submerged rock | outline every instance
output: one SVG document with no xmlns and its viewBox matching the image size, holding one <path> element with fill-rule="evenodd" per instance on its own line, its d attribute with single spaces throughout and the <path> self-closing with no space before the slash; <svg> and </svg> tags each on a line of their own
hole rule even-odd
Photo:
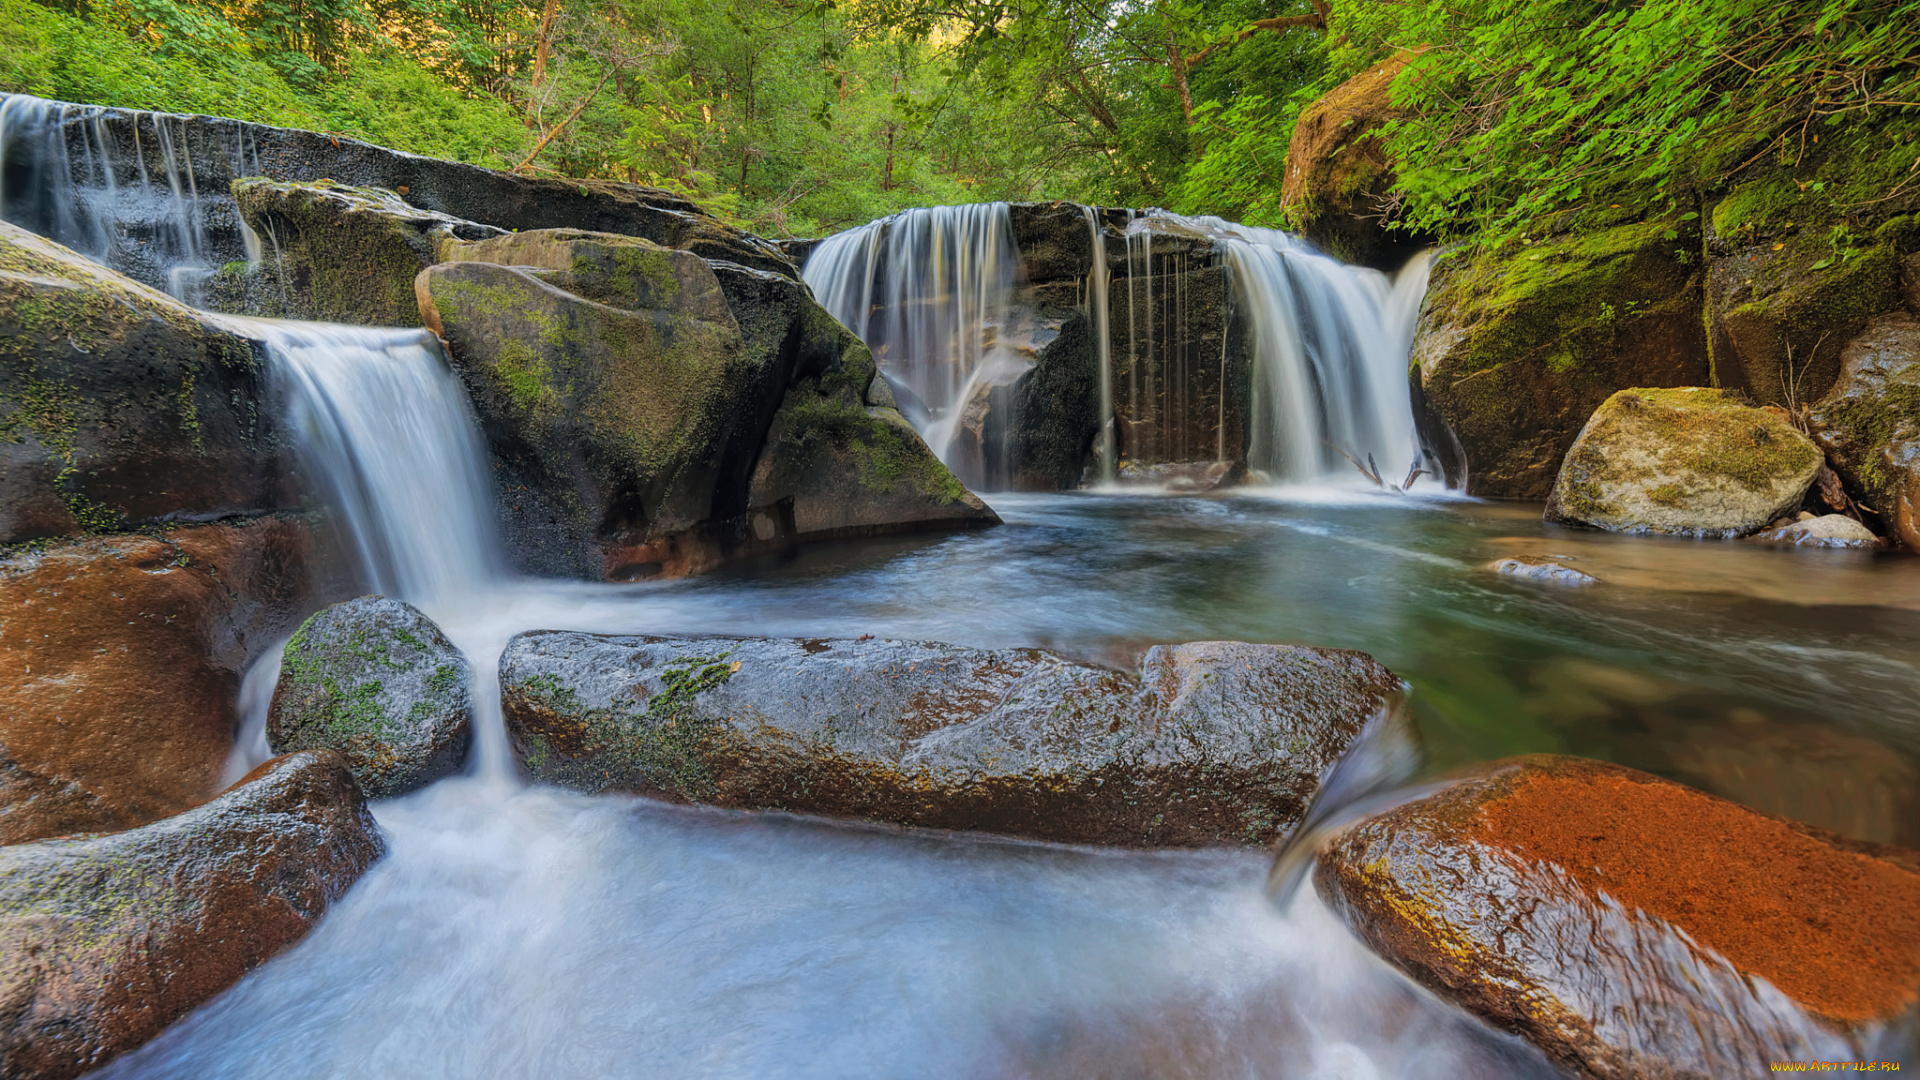
<svg viewBox="0 0 1920 1080">
<path fill-rule="evenodd" d="M 130 524 L 199 520 L 299 508 L 288 461 L 269 399 L 259 344 L 218 320 L 11 224 L 0 222 L 0 543 L 55 536 L 119 531 Z"/>
<path fill-rule="evenodd" d="M 1075 663 L 1039 650 L 973 650 L 935 644 L 877 640 L 670 639 L 540 631 L 516 636 L 501 657 L 502 698 L 518 753 L 531 778 L 585 791 L 626 790 L 724 806 L 820 813 L 939 828 L 976 829 L 1066 842 L 1150 846 L 1269 843 L 1292 830 L 1326 774 L 1364 726 L 1402 693 L 1398 678 L 1363 653 L 1217 641 L 1158 647 L 1145 654 L 1141 677 Z"/>
<path fill-rule="evenodd" d="M 1838 376 L 1830 391 L 1807 411 L 1808 429 L 1848 488 L 1865 504 L 1891 524 L 1895 520 L 1905 474 L 1890 446 L 1901 441 L 1920 439 L 1920 321 L 1904 313 L 1880 316 L 1841 349 Z"/>
<path fill-rule="evenodd" d="M 228 267 L 214 280 L 212 305 L 286 317 L 374 326 L 420 326 L 421 318 L 413 287 L 414 278 L 428 266 L 445 260 L 444 253 L 453 242 L 479 240 L 505 231 L 414 206 L 390 189 L 354 187 L 329 180 L 297 182 L 252 177 L 235 180 L 230 187 L 238 213 L 264 245 L 258 268 Z M 248 287 L 259 294 L 251 300 L 221 293 L 254 274 L 262 279 Z"/>
<path fill-rule="evenodd" d="M 1425 400 L 1457 437 L 1466 459 L 1469 494 L 1536 499 L 1548 496 L 1562 460 L 1593 412 L 1614 392 L 1631 387 L 1701 386 L 1713 381 L 1701 311 L 1704 301 L 1701 275 L 1684 253 L 1699 242 L 1695 225 L 1671 219 L 1597 227 L 1569 235 L 1546 235 L 1514 248 L 1449 255 L 1436 261 L 1413 352 Z"/>
<path fill-rule="evenodd" d="M 1884 546 L 1884 541 L 1856 519 L 1838 514 L 1828 514 L 1762 530 L 1747 537 L 1750 542 L 1826 548 L 1854 548 L 1875 549 Z"/>
<path fill-rule="evenodd" d="M 60 834 L 132 828 L 187 810 L 215 794 L 232 745 L 239 680 L 252 660 L 295 625 L 312 597 L 307 565 L 312 540 L 302 523 L 269 518 L 246 526 L 206 526 L 172 531 L 164 539 L 125 535 L 18 553 L 0 562 L 0 693 L 0 844 L 14 844 Z"/>
<path fill-rule="evenodd" d="M 1523 555 L 1500 559 L 1488 564 L 1487 569 L 1501 575 L 1519 579 L 1557 585 L 1583 585 L 1598 584 L 1600 579 L 1548 557 Z"/>
<path fill-rule="evenodd" d="M 1422 236 L 1388 230 L 1395 170 L 1381 136 L 1384 125 L 1402 114 L 1392 106 L 1391 91 L 1395 79 L 1406 69 L 1409 57 L 1403 54 L 1389 59 L 1349 79 L 1303 109 L 1294 128 L 1287 154 L 1281 204 L 1295 230 L 1340 260 L 1393 272 L 1426 242 Z"/>
<path fill-rule="evenodd" d="M 218 799 L 160 822 L 127 832 L 0 846 L 0 1075 L 21 1080 L 64 1080 L 84 1074 L 144 1042 L 299 939 L 384 851 L 384 842 L 343 759 L 323 750 L 269 760 Z"/>
<path fill-rule="evenodd" d="M 396 797 L 461 769 L 471 742 L 470 670 L 463 654 L 449 642 L 439 627 L 410 604 L 380 596 L 366 596 L 329 607 L 309 618 L 287 644 L 267 723 L 268 742 L 276 754 L 323 748 L 342 752 L 362 789 L 372 798 Z"/>
<path fill-rule="evenodd" d="M 1821 452 L 1778 411 L 1750 407 L 1715 389 L 1689 387 L 1673 389 L 1636 388 L 1615 393 L 1593 414 L 1566 458 L 1546 509 L 1547 520 L 1618 531 L 1729 537 L 1751 533 L 1799 506 L 1823 464 Z"/>
<path fill-rule="evenodd" d="M 1577 758 L 1537 756 L 1480 766 L 1448 789 L 1364 822 L 1338 838 L 1322 856 L 1315 883 L 1323 896 L 1376 951 L 1431 990 L 1502 1029 L 1518 1033 L 1583 1075 L 1712 1078 L 1764 1074 L 1768 1061 L 1857 1058 L 1834 1028 L 1868 1033 L 1920 1002 L 1920 854 L 1845 839 L 1632 770 Z"/>
</svg>

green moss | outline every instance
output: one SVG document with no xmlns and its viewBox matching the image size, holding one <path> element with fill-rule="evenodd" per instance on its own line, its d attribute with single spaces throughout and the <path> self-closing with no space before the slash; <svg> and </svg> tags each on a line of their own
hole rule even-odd
<svg viewBox="0 0 1920 1080">
<path fill-rule="evenodd" d="M 584 708 L 576 692 L 549 673 L 520 682 L 517 692 L 581 743 L 581 760 L 600 763 L 594 775 L 582 777 L 593 788 L 604 786 L 617 770 L 620 782 L 638 784 L 679 795 L 692 801 L 711 800 L 716 784 L 706 759 L 723 733 L 724 722 L 700 712 L 695 703 L 699 695 L 727 683 L 736 665 L 727 662 L 732 650 L 710 656 L 693 656 L 662 667 L 659 690 L 643 699 L 634 696 L 618 697 L 605 708 Z M 526 764 L 537 773 L 551 760 L 558 758 L 545 738 L 534 732 L 527 740 Z M 646 691 L 644 682 L 633 693 Z"/>
</svg>

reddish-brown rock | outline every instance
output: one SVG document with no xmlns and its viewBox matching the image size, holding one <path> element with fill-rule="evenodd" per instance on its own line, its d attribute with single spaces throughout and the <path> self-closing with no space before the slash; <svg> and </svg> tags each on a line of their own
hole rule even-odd
<svg viewBox="0 0 1920 1080">
<path fill-rule="evenodd" d="M 165 821 L 122 833 L 57 839 L 0 848 L 0 1075 L 13 1080 L 62 1080 L 80 1075 L 141 1044 L 294 942 L 384 853 L 384 843 L 344 760 L 334 751 L 309 751 L 270 760 L 219 798 Z"/>
<path fill-rule="evenodd" d="M 1399 115 L 1391 103 L 1391 88 L 1412 58 L 1404 54 L 1389 59 L 1351 78 L 1302 110 L 1288 148 L 1281 202 L 1296 230 L 1340 259 L 1393 271 L 1426 241 L 1424 237 L 1387 231 L 1386 225 L 1397 202 L 1393 198 L 1394 167 L 1380 136 L 1382 126 Z"/>
<path fill-rule="evenodd" d="M 1920 854 L 1843 838 L 1623 767 L 1576 758 L 1537 755 L 1482 766 L 1442 792 L 1400 807 L 1349 830 L 1323 855 L 1316 878 L 1319 891 L 1375 950 L 1429 988 L 1591 1077 L 1720 1077 L 1765 1073 L 1768 1060 L 1848 1059 L 1842 1031 L 1861 1031 L 1900 1016 L 1920 1002 Z"/>
<path fill-rule="evenodd" d="M 276 637 L 291 630 L 307 601 L 308 533 L 298 522 L 269 518 L 243 526 L 208 526 L 176 530 L 162 539 L 136 535 L 87 540 L 0 561 L 0 810 L 0 843 L 12 844 L 67 833 L 132 828 L 187 809 L 214 795 L 232 741 L 237 687 L 247 662 Z"/>
</svg>

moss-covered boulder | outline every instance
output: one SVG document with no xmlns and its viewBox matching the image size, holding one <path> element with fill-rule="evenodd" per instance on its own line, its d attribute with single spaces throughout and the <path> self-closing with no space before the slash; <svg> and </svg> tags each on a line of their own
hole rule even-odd
<svg viewBox="0 0 1920 1080">
<path fill-rule="evenodd" d="M 235 328 L 100 266 L 61 246 L 0 221 L 0 543 L 89 532 L 116 532 L 129 525 L 181 519 L 200 520 L 297 508 L 289 460 L 270 401 L 262 346 Z"/>
<path fill-rule="evenodd" d="M 1920 1002 L 1920 854 L 1856 841 L 1756 811 L 1644 773 L 1599 762 L 1545 755 L 1477 766 L 1444 790 L 1382 814 L 1347 831 L 1322 852 L 1315 877 L 1318 891 L 1375 951 L 1430 990 L 1492 1024 L 1529 1040 L 1579 1076 L 1713 1079 L 1766 1074 L 1770 1061 L 1851 1059 Z"/>
<path fill-rule="evenodd" d="M 1593 414 L 1565 459 L 1545 512 L 1549 521 L 1620 531 L 1718 537 L 1744 536 L 1798 508 L 1824 463 L 1819 449 L 1793 426 L 1781 410 L 1752 407 L 1720 390 L 1693 387 L 1672 389 L 1634 388 L 1614 394 Z"/>
<path fill-rule="evenodd" d="M 16 550 L 0 564 L 0 744 L 0 846 L 65 834 L 133 828 L 187 810 L 218 792 L 238 721 L 236 701 L 242 675 L 259 654 L 294 628 L 312 603 L 309 564 L 312 541 L 305 523 L 275 518 L 240 525 L 211 525 L 174 530 L 163 537 L 117 536 Z"/>
<path fill-rule="evenodd" d="M 1562 235 L 1541 235 L 1511 248 L 1454 253 L 1437 261 L 1413 351 L 1425 401 L 1456 435 L 1465 457 L 1469 493 L 1493 497 L 1546 498 L 1563 458 L 1591 414 L 1613 393 L 1626 388 L 1710 385 L 1711 373 L 1703 319 L 1703 290 L 1696 223 L 1676 218 L 1590 228 Z"/>
<path fill-rule="evenodd" d="M 461 769 L 471 742 L 470 670 L 464 656 L 426 616 L 409 604 L 380 596 L 365 596 L 326 608 L 307 619 L 286 646 L 267 721 L 268 743 L 276 754 L 327 748 L 343 753 L 362 789 L 374 799 L 402 795 Z"/>
<path fill-rule="evenodd" d="M 501 493 L 510 502 L 522 487 L 538 493 L 528 510 L 553 522 L 552 544 L 571 550 L 567 559 L 593 576 L 619 580 L 697 572 L 720 560 L 719 539 L 710 534 L 718 479 L 761 434 L 742 426 L 759 411 L 752 397 L 766 388 L 705 261 L 687 252 L 640 248 L 646 242 L 619 237 L 601 244 L 627 259 L 634 251 L 664 260 L 671 293 L 636 287 L 633 307 L 614 307 L 570 292 L 574 271 L 513 267 L 474 261 L 447 263 L 425 270 L 416 281 L 420 310 L 431 328 L 447 341 L 492 447 L 512 474 Z"/>
<path fill-rule="evenodd" d="M 1890 441 L 1881 450 L 1881 466 L 1890 480 L 1890 509 L 1885 514 L 1890 533 L 1910 552 L 1920 552 L 1920 438 Z"/>
<path fill-rule="evenodd" d="M 517 751 L 532 778 L 586 791 L 626 790 L 721 806 L 799 811 L 938 828 L 973 829 L 1069 842 L 1162 847 L 1269 843 L 1291 831 L 1327 773 L 1369 722 L 1393 706 L 1403 686 L 1389 670 L 1356 651 L 1205 641 L 1153 648 L 1137 676 L 1074 662 L 1034 649 L 977 650 L 901 641 L 627 637 L 540 631 L 514 637 L 500 659 L 503 702 Z"/>
<path fill-rule="evenodd" d="M 1302 109 L 1290 140 L 1281 197 L 1283 209 L 1293 229 L 1340 260 L 1392 271 L 1425 243 L 1425 238 L 1387 229 L 1397 202 L 1393 195 L 1394 167 L 1380 134 L 1383 125 L 1401 115 L 1392 105 L 1391 92 L 1395 80 L 1406 68 L 1410 58 L 1400 54 L 1363 71 Z"/>
<path fill-rule="evenodd" d="M 1857 499 L 1889 522 L 1893 519 L 1903 477 L 1884 450 L 1893 442 L 1920 438 L 1920 321 L 1903 311 L 1876 318 L 1841 351 L 1839 373 L 1829 392 L 1810 408 L 1807 416 L 1808 430 Z"/>
<path fill-rule="evenodd" d="M 66 838 L 0 847 L 0 1075 L 19 1080 L 66 1080 L 89 1072 L 145 1042 L 301 938 L 386 849 L 344 760 L 324 750 L 270 760 L 220 797 L 166 820 L 127 832 Z"/>
<path fill-rule="evenodd" d="M 443 246 L 441 262 L 471 261 L 545 270 L 541 279 L 586 299 L 627 310 L 673 310 L 721 324 L 733 322 L 733 315 L 712 270 L 704 259 L 674 251 L 640 238 L 560 229 L 547 229 L 507 234 L 473 243 L 454 242 Z"/>
<path fill-rule="evenodd" d="M 224 310 L 361 325 L 412 327 L 422 325 L 412 283 L 422 270 L 443 260 L 450 244 L 503 234 L 503 230 L 413 206 L 393 190 L 345 185 L 329 180 L 291 182 L 251 176 L 231 182 L 236 210 L 260 244 L 258 265 L 225 267 L 209 288 L 209 303 Z"/>
</svg>

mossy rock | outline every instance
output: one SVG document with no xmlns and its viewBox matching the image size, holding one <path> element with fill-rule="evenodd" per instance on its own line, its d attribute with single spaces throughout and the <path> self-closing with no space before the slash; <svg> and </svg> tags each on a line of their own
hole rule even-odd
<svg viewBox="0 0 1920 1080">
<path fill-rule="evenodd" d="M 378 596 L 367 596 L 328 607 L 309 618 L 287 644 L 268 718 L 268 742 L 277 754 L 313 749 L 334 749 L 344 754 L 362 788 L 375 799 L 405 794 L 461 769 L 471 742 L 470 669 L 464 657 L 434 623 L 410 604 Z"/>
<path fill-rule="evenodd" d="M 1878 317 L 1841 350 L 1839 375 L 1830 391 L 1808 410 L 1808 431 L 1825 452 L 1836 471 L 1867 507 L 1891 521 L 1905 475 L 1889 467 L 1885 449 L 1890 442 L 1920 438 L 1920 321 L 1903 311 Z"/>
<path fill-rule="evenodd" d="M 1824 463 L 1821 451 L 1778 410 L 1752 407 L 1716 389 L 1694 388 L 1634 388 L 1614 394 L 1594 414 L 1567 455 L 1546 510 L 1547 520 L 1623 532 L 1729 537 L 1749 534 L 1799 506 Z"/>
<path fill-rule="evenodd" d="M 667 248 L 642 238 L 560 229 L 546 229 L 515 233 L 471 243 L 454 242 L 445 248 L 443 262 L 473 261 L 546 270 L 541 279 L 584 298 L 628 310 L 673 310 L 723 324 L 734 319 L 712 270 L 696 255 Z"/>
<path fill-rule="evenodd" d="M 236 327 L 113 272 L 59 245 L 0 221 L 0 543 L 84 533 L 108 533 L 159 520 L 201 520 L 298 508 L 289 459 L 268 394 L 263 345 Z"/>
<path fill-rule="evenodd" d="M 415 277 L 425 268 L 441 261 L 450 244 L 500 235 L 504 230 L 412 206 L 398 192 L 326 181 L 288 182 L 252 176 L 231 182 L 237 212 L 261 242 L 261 262 L 242 280 L 224 270 L 216 276 L 209 296 L 250 313 L 361 325 L 413 327 L 423 325 L 412 287 Z"/>
<path fill-rule="evenodd" d="M 1704 293 L 1697 223 L 1678 215 L 1557 235 L 1543 234 L 1507 248 L 1460 250 L 1444 255 L 1436 265 L 1412 353 L 1428 403 L 1454 432 L 1467 458 L 1468 490 L 1475 495 L 1542 499 L 1551 489 L 1562 458 L 1593 411 L 1612 394 L 1628 387 L 1705 385 L 1711 372 L 1703 318 Z"/>
<path fill-rule="evenodd" d="M 1400 54 L 1360 73 L 1302 109 L 1290 140 L 1281 202 L 1291 228 L 1341 260 L 1391 271 L 1426 243 L 1426 238 L 1411 233 L 1390 231 L 1383 207 L 1392 206 L 1395 170 L 1382 137 L 1382 127 L 1402 115 L 1392 106 L 1392 84 L 1407 67 L 1410 58 Z"/>
</svg>

